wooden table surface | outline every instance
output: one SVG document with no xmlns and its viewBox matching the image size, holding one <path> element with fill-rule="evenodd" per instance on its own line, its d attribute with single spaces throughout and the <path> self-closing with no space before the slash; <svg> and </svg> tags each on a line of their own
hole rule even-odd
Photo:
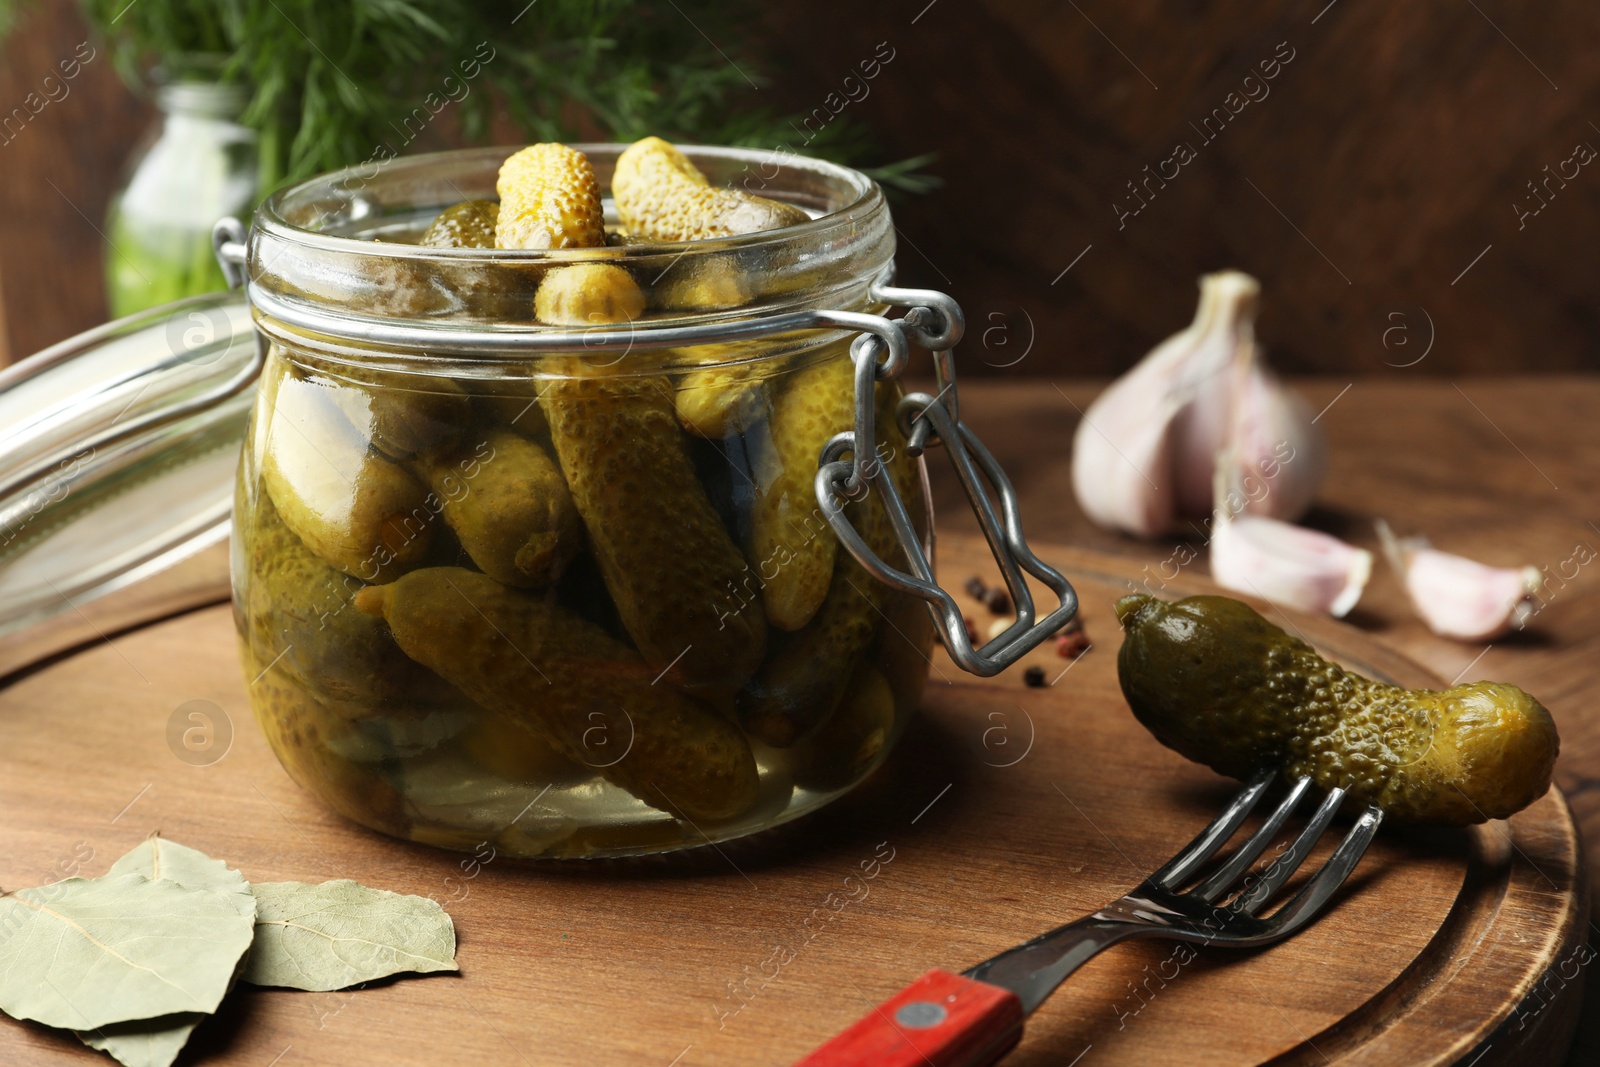
<svg viewBox="0 0 1600 1067">
<path fill-rule="evenodd" d="M 959 968 L 1123 894 L 1212 816 L 1235 785 L 1164 748 L 1128 714 L 1117 681 L 1114 605 L 1137 570 L 1118 557 L 1040 543 L 1079 591 L 1083 626 L 1100 644 L 1067 664 L 1050 647 L 1027 654 L 1060 684 L 1027 688 L 1016 670 L 987 680 L 966 675 L 936 650 L 920 711 L 884 771 L 825 810 L 765 835 L 661 858 L 521 865 L 481 845 L 475 858 L 386 838 L 351 825 L 289 779 L 252 723 L 228 606 L 220 603 L 90 643 L 11 681 L 0 693 L 0 807 L 6 827 L 0 886 L 35 884 L 58 856 L 92 876 L 152 830 L 230 861 L 252 880 L 344 878 L 439 899 L 457 923 L 459 974 L 321 994 L 239 989 L 197 1034 L 182 1062 L 217 1067 L 480 1064 L 581 1067 L 596 1063 L 714 1067 L 790 1063 L 933 965 Z M 1007 1067 L 1183 1065 L 1545 1067 L 1569 1044 L 1580 985 L 1547 986 L 1546 977 L 1578 958 L 1585 917 L 1576 831 L 1561 795 L 1554 791 L 1509 821 L 1457 830 L 1395 828 L 1378 836 L 1328 916 L 1269 952 L 1233 953 L 1213 945 L 1183 951 L 1162 940 L 1121 946 L 1092 960 L 1035 1014 Z M 1301 615 L 1289 624 L 1352 670 L 1410 686 L 1440 684 L 1435 676 L 1355 627 Z M 0 1025 L 0 1064 L 81 1067 L 98 1058 L 60 1031 Z M 175 758 L 170 724 L 200 701 L 216 732 L 199 762 Z M 999 577 L 979 538 L 946 536 L 939 555 L 948 575 Z M 1332 834 L 1306 867 L 1313 870 L 1333 848 Z M 1193 574 L 1175 594 L 1209 588 Z"/>
<path fill-rule="evenodd" d="M 98 647 L 80 655 L 81 670 L 69 659 L 23 679 L 7 693 L 9 734 L 5 743 L 21 776 L 3 784 L 8 806 L 27 811 L 18 849 L 7 864 L 10 883 L 24 875 L 9 868 L 45 854 L 39 850 L 84 821 L 78 809 L 97 804 L 109 811 L 128 802 L 118 791 L 130 775 L 143 781 L 147 766 L 160 769 L 165 785 L 136 795 L 102 831 L 107 856 L 113 854 L 111 837 L 136 839 L 151 821 L 248 866 L 251 877 L 334 877 L 336 872 L 405 889 L 429 885 L 452 868 L 444 854 L 352 836 L 350 829 L 294 788 L 271 763 L 255 730 L 243 730 L 236 736 L 237 756 L 178 781 L 160 737 L 140 747 L 114 741 L 125 734 L 119 709 L 130 700 L 127 657 L 164 677 L 154 680 L 162 693 L 138 695 L 138 710 L 165 723 L 173 692 L 191 695 L 203 679 L 209 697 L 225 704 L 241 699 L 224 609 L 211 609 L 144 632 L 117 636 L 114 647 Z M 1564 560 L 1589 559 L 1600 534 L 1582 510 L 1595 496 L 1600 428 L 1585 420 L 1600 409 L 1600 381 L 1561 380 L 1464 383 L 1462 387 L 1363 380 L 1346 389 L 1347 381 L 1307 383 L 1304 390 L 1318 409 L 1332 403 L 1322 417 L 1332 445 L 1331 471 L 1312 523 L 1372 547 L 1371 519 L 1382 514 L 1403 533 L 1426 532 L 1442 547 L 1491 562 L 1535 563 L 1559 577 Z M 1391 575 L 1380 568 L 1352 621 L 1387 647 L 1409 654 L 1445 678 L 1494 677 L 1524 685 L 1547 702 L 1563 730 L 1564 754 L 1558 774 L 1587 833 L 1592 858 L 1599 828 L 1600 728 L 1585 709 L 1600 674 L 1600 639 L 1587 565 L 1557 588 L 1525 634 L 1490 647 L 1463 646 L 1431 637 L 1411 616 Z M 471 929 L 476 967 L 513 977 L 534 964 L 511 943 L 534 935 L 548 937 L 550 952 L 536 955 L 538 966 L 555 969 L 534 986 L 552 999 L 542 1009 L 570 1012 L 569 1025 L 594 1015 L 596 1003 L 582 998 L 583 984 L 596 978 L 588 970 L 570 975 L 570 989 L 563 995 L 559 967 L 585 959 L 619 989 L 633 987 L 634 1025 L 645 1026 L 651 1005 L 677 1005 L 687 990 L 642 991 L 638 975 L 616 969 L 627 954 L 631 927 L 601 901 L 596 883 L 583 877 L 551 879 L 540 884 L 549 911 L 533 914 L 500 894 L 525 892 L 524 882 L 496 865 L 464 904 L 463 929 Z M 1098 384 L 1034 380 L 1015 383 L 974 383 L 964 387 L 964 415 L 995 451 L 1021 491 L 1025 525 L 1035 540 L 1069 544 L 1130 560 L 1123 573 L 1168 557 L 1171 543 L 1142 544 L 1089 528 L 1073 501 L 1067 475 L 1067 444 Z M 214 1029 L 200 1051 L 223 1062 L 252 1062 L 261 1041 L 316 1030 L 317 1057 L 333 1054 L 358 1063 L 374 1030 L 355 1023 L 364 1010 L 379 1033 L 434 1033 L 453 1024 L 439 1013 L 463 988 L 432 980 L 401 984 L 385 997 L 318 999 L 314 1028 L 303 1016 L 304 1001 L 280 993 L 249 999 L 246 1011 L 231 1013 L 232 1024 Z M 1064 881 L 1054 874 L 1060 858 L 986 839 L 983 847 L 1003 847 L 1021 897 L 998 915 L 977 907 L 974 887 L 952 863 L 947 873 L 952 901 L 968 900 L 974 911 L 946 908 L 913 943 L 918 963 L 963 961 L 995 947 L 1044 911 L 1047 898 L 1071 913 L 1127 874 L 1119 867 L 1096 884 L 1086 872 Z M 751 867 L 777 879 L 776 871 L 800 872 L 800 878 L 779 879 L 797 907 L 807 898 L 812 874 L 822 879 L 888 809 L 907 816 L 926 801 L 903 790 L 907 766 L 923 777 L 931 769 L 957 767 L 926 746 L 926 735 L 895 762 L 901 770 L 835 809 L 798 825 L 804 847 L 779 846 L 780 857 L 750 853 Z M 1368 987 L 1341 989 L 1326 962 L 1354 958 L 1376 968 L 1397 966 L 1418 949 L 1406 941 L 1420 929 L 1416 923 L 1401 926 L 1365 955 L 1319 949 L 1317 937 L 1339 938 L 1339 926 L 1333 923 L 1243 967 L 1219 969 L 1206 985 L 1226 972 L 1269 980 L 1267 988 L 1287 992 L 1312 979 L 1321 993 L 1294 1001 L 1295 1027 L 1314 1033 L 1342 1010 L 1336 999 Z M 662 879 L 643 882 L 636 892 L 659 899 L 660 915 L 647 911 L 636 916 L 639 930 L 690 918 L 673 911 L 682 886 L 691 885 L 704 908 L 702 934 L 722 930 L 724 934 L 687 945 L 680 957 L 661 961 L 662 974 L 691 973 L 710 981 L 720 972 L 726 937 L 750 924 L 733 903 L 747 886 L 722 870 L 662 872 Z M 1363 931 L 1392 920 L 1397 909 L 1415 921 L 1419 909 L 1434 908 L 1447 899 L 1435 890 L 1449 881 L 1448 863 L 1423 853 L 1394 868 L 1407 882 L 1397 901 L 1353 891 L 1345 915 L 1356 918 L 1366 899 L 1376 910 L 1361 922 Z M 524 1014 L 541 1010 L 538 999 L 519 981 L 497 992 L 493 1010 L 475 1004 L 487 1028 L 531 1035 L 562 1032 L 560 1015 L 542 1020 Z M 1020 682 L 1009 676 L 981 686 L 957 685 L 971 699 L 953 700 L 931 690 L 927 720 L 982 733 L 985 692 L 998 683 L 1008 695 Z M 863 995 L 815 982 L 797 984 L 785 1009 L 812 1011 L 822 1004 L 840 1023 L 856 1010 Z M 749 1049 L 799 1051 L 790 1010 L 750 1014 Z M 971 528 L 963 503 L 943 469 L 935 468 L 935 494 L 943 532 L 959 533 Z M 1517 910 L 1522 921 L 1554 916 L 1571 897 L 1568 884 L 1543 886 L 1534 879 L 1527 900 Z M 822 946 L 817 961 L 835 951 L 845 954 L 818 974 L 908 965 L 905 960 L 862 956 L 857 943 Z M 28 1029 L 29 1062 L 81 1062 L 82 1052 L 71 1043 Z M 1115 641 L 1103 604 L 1114 589 L 1102 578 L 1085 612 L 1092 635 Z M 1078 1034 L 1073 998 L 1060 999 L 1041 1018 L 1049 1032 Z M 203 780 L 225 770 L 230 777 L 246 771 L 254 788 L 237 788 L 220 808 Z M 474 1024 L 457 1033 L 456 1050 L 474 1049 L 495 1059 L 504 1035 L 476 1034 Z M 1105 660 L 1084 667 L 1079 689 L 1113 696 L 1115 687 Z M 46 727 L 73 706 L 79 709 L 76 732 L 63 735 L 81 759 L 63 761 L 60 741 Z M 1484 938 L 1510 946 L 1523 940 L 1514 917 L 1486 928 Z M 958 585 L 977 565 L 954 551 L 946 553 L 945 581 Z M 1415 1013 L 1435 1032 L 1451 1032 L 1451 1020 L 1479 1015 L 1441 1010 Z M 956 804 L 938 816 L 957 853 L 960 833 L 973 830 L 952 812 L 967 810 Z M 1512 861 L 1538 873 L 1557 869 L 1553 859 L 1530 863 L 1527 855 L 1541 856 L 1540 846 L 1531 839 Z M 1122 976 L 1114 959 L 1084 976 L 1114 993 Z M 1581 1034 L 1570 1064 L 1592 1063 L 1599 1044 L 1593 1032 Z M 1076 742 L 1091 749 L 1095 721 L 1126 724 L 1123 717 L 1080 716 L 1073 728 L 1090 730 Z M 1038 799 L 1001 791 L 983 801 L 1033 811 Z M 1163 1018 L 1183 1019 L 1186 993 L 1164 994 Z M 1118 841 L 1134 841 L 1141 818 L 1134 814 L 1111 829 Z M 1119 755 L 1082 771 L 1084 783 L 1113 764 L 1124 749 L 1102 745 L 1100 751 Z M 1166 841 L 1141 844 L 1134 867 L 1166 850 Z M 1478 993 L 1504 997 L 1513 983 L 1491 980 L 1479 984 Z M 909 879 L 929 872 L 908 854 L 896 867 Z M 578 1047 L 560 1048 L 546 1048 L 550 1062 L 571 1062 Z M 600 940 L 586 946 L 557 936 L 569 929 Z M 94 771 L 107 765 L 108 743 L 119 753 L 115 775 Z M 1311 1054 L 1321 1050 L 1300 1048 L 1289 1056 L 1293 1062 L 1322 1062 Z M 1086 833 L 1073 846 L 1084 854 L 1097 847 L 1097 837 Z M 1118 805 L 1110 799 L 1095 809 L 1097 819 L 1116 816 Z M 1154 1040 L 1162 1027 L 1152 1022 L 1137 1029 L 1140 1040 Z M 265 855 L 254 855 L 268 827 L 278 828 Z M 1188 797 L 1191 818 L 1216 799 Z M 1176 766 L 1162 773 L 1206 775 L 1166 755 Z M 1201 1046 L 1220 1056 L 1227 1032 L 1218 1031 L 1217 1041 Z M 1390 653 L 1373 645 L 1364 653 L 1376 664 Z M 1182 581 L 1204 578 L 1204 563 L 1198 561 Z M 420 1031 L 418 1018 L 409 1011 L 435 1016 Z M 875 985 L 885 979 L 880 973 L 869 981 L 873 993 L 887 993 Z M 1596 1011 L 1588 1011 L 1585 1026 L 1600 1026 Z M 1241 993 L 1233 1002 L 1244 1011 L 1251 998 Z M 1384 839 L 1383 853 L 1407 846 Z M 1005 779 L 1013 790 L 1026 780 L 1015 775 Z M 47 800 L 51 789 L 62 791 L 62 803 Z M 1401 1062 L 1394 1059 L 1357 1057 L 1359 1062 Z M 1135 732 L 1156 758 L 1160 749 Z M 1271 969 L 1292 964 L 1288 972 L 1270 975 Z M 1420 878 L 1430 869 L 1445 880 Z M 1123 773 L 1118 782 L 1143 780 Z M 1055 836 L 1068 831 L 1052 824 Z M 407 1053 L 422 1055 L 421 1044 Z"/>
<path fill-rule="evenodd" d="M 1424 533 L 1439 548 L 1495 565 L 1536 565 L 1548 574 L 1550 593 L 1524 631 L 1488 645 L 1460 643 L 1431 634 L 1415 616 L 1393 574 L 1380 559 L 1366 593 L 1348 620 L 1448 679 L 1491 679 L 1515 683 L 1541 698 L 1558 722 L 1563 747 L 1555 778 L 1565 791 L 1583 835 L 1592 885 L 1600 863 L 1600 582 L 1600 377 L 1524 377 L 1428 381 L 1392 376 L 1296 382 L 1320 417 L 1329 441 L 1330 470 L 1308 523 L 1377 552 L 1373 520 L 1382 516 L 1401 534 Z M 1068 447 L 1082 414 L 1104 382 L 1020 380 L 962 382 L 963 416 L 998 456 L 1019 492 L 1028 535 L 1126 556 L 1155 565 L 1171 556 L 1172 541 L 1143 543 L 1098 529 L 1085 519 L 1072 496 Z M 941 531 L 973 530 L 960 489 L 944 468 L 934 468 L 935 504 Z M 1584 1015 L 1569 1065 L 1600 1063 L 1600 982 L 1588 982 Z M 1600 926 L 1590 923 L 1590 944 L 1600 944 Z M 1190 566 L 1205 570 L 1204 554 Z"/>
</svg>

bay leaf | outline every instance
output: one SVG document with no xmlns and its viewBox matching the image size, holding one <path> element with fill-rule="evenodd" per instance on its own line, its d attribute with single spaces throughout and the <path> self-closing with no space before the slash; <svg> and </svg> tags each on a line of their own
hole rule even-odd
<svg viewBox="0 0 1600 1067">
<path fill-rule="evenodd" d="M 246 965 L 244 980 L 253 984 L 316 991 L 332 991 L 401 972 L 455 971 L 455 933 L 450 917 L 434 900 L 373 889 L 348 879 L 313 885 L 295 882 L 251 884 L 257 903 L 255 942 Z"/>
<path fill-rule="evenodd" d="M 225 895 L 241 914 L 255 920 L 256 903 L 249 884 L 240 872 L 196 849 L 153 835 L 113 863 L 107 875 L 139 874 L 154 880 L 165 879 L 190 889 L 208 889 Z M 88 1046 L 107 1053 L 127 1067 L 170 1067 L 204 1017 L 201 1013 L 181 1013 L 176 1015 L 111 1024 L 92 1031 L 80 1031 L 77 1036 Z"/>
<path fill-rule="evenodd" d="M 257 905 L 249 884 L 240 872 L 200 851 L 156 835 L 152 835 L 113 863 L 107 876 L 136 873 L 153 880 L 165 879 L 190 889 L 207 889 L 225 893 L 241 914 L 254 918 Z"/>
<path fill-rule="evenodd" d="M 0 1009 L 18 1019 L 29 1019 L 62 1029 L 93 1030 L 114 1023 L 186 1012 L 213 1012 L 226 992 L 242 955 L 252 942 L 253 923 L 225 893 L 185 888 L 175 882 L 134 873 L 90 879 L 74 878 L 0 897 Z"/>
<path fill-rule="evenodd" d="M 190 1012 L 150 1019 L 110 1024 L 93 1031 L 80 1031 L 76 1034 L 86 1045 L 107 1053 L 127 1067 L 169 1067 L 185 1046 L 194 1030 L 208 1016 Z"/>
</svg>

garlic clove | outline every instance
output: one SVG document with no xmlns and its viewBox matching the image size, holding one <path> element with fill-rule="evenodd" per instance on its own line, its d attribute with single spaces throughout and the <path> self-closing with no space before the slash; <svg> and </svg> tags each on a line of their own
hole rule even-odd
<svg viewBox="0 0 1600 1067">
<path fill-rule="evenodd" d="M 1260 353 L 1254 339 L 1254 323 L 1259 307 L 1260 283 L 1248 274 L 1231 270 L 1204 275 L 1200 281 L 1201 294 L 1193 324 L 1157 348 L 1184 348 L 1182 368 L 1177 380 L 1186 397 L 1174 430 L 1174 471 L 1178 513 L 1191 516 L 1206 515 L 1212 506 L 1211 476 L 1216 453 L 1230 439 L 1237 382 L 1236 365 L 1242 353 L 1254 360 Z"/>
<path fill-rule="evenodd" d="M 1275 603 L 1303 611 L 1342 617 L 1356 605 L 1371 574 L 1373 555 L 1324 533 L 1263 516 L 1246 514 L 1231 517 L 1220 511 L 1210 544 L 1210 566 L 1213 579 L 1228 590 L 1260 596 Z"/>
<path fill-rule="evenodd" d="M 1075 436 L 1071 469 L 1076 495 L 1087 517 L 1098 525 L 1113 528 L 1142 537 L 1154 537 L 1168 530 L 1176 520 L 1171 465 L 1172 416 L 1181 405 L 1175 397 L 1161 394 L 1152 402 L 1140 384 L 1129 376 L 1110 387 L 1084 415 Z"/>
<path fill-rule="evenodd" d="M 1291 521 L 1307 513 L 1325 474 L 1326 462 L 1324 439 L 1305 400 L 1284 386 L 1252 349 L 1241 349 L 1234 393 L 1229 443 L 1247 490 L 1244 513 Z"/>
<path fill-rule="evenodd" d="M 1208 516 L 1213 505 L 1212 478 L 1217 453 L 1230 446 L 1267 491 L 1253 495 L 1249 511 L 1281 518 L 1296 518 L 1310 503 L 1323 473 L 1321 436 L 1306 405 L 1265 366 L 1252 329 L 1259 302 L 1260 283 L 1242 272 L 1225 271 L 1203 276 L 1197 313 L 1191 325 L 1163 342 L 1094 401 L 1076 431 L 1072 469 L 1074 490 L 1086 514 L 1097 523 L 1149 538 L 1173 529 L 1179 519 Z"/>
<path fill-rule="evenodd" d="M 1460 640 L 1473 642 L 1494 640 L 1513 629 L 1521 629 L 1534 612 L 1534 602 L 1543 584 L 1542 576 L 1537 567 L 1496 568 L 1432 548 L 1425 537 L 1398 539 L 1386 521 L 1375 523 L 1385 556 L 1400 577 L 1415 610 L 1433 633 Z"/>
</svg>

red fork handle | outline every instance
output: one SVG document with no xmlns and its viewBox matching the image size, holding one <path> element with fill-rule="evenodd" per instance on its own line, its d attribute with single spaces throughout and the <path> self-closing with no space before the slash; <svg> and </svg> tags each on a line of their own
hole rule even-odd
<svg viewBox="0 0 1600 1067">
<path fill-rule="evenodd" d="M 1022 1034 L 1023 1013 L 1020 999 L 1009 990 L 935 969 L 926 973 L 795 1065 L 799 1067 L 977 1067 L 994 1064 L 1017 1044 Z"/>
</svg>

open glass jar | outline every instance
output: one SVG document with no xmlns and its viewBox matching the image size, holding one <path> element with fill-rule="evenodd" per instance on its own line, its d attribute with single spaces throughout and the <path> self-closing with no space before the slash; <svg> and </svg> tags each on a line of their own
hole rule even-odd
<svg viewBox="0 0 1600 1067">
<path fill-rule="evenodd" d="M 451 152 L 326 175 L 272 196 L 257 212 L 246 250 L 235 225 L 219 224 L 220 255 L 243 267 L 265 361 L 236 491 L 233 550 L 234 602 L 251 704 L 279 758 L 298 781 L 348 817 L 398 837 L 525 856 L 621 855 L 683 848 L 760 831 L 815 808 L 870 774 L 903 730 L 927 678 L 933 615 L 959 663 L 992 674 L 1064 622 L 1076 605 L 1063 578 L 1027 553 L 1003 475 L 953 416 L 954 395 L 902 397 L 896 382 L 912 339 L 933 348 L 943 376 L 961 321 L 949 298 L 886 288 L 894 231 L 880 189 L 857 171 L 725 148 L 687 152 L 714 184 L 734 184 L 805 207 L 812 221 L 777 231 L 693 242 L 537 252 L 423 247 L 415 241 L 443 207 L 492 196 L 504 149 Z M 1017 625 L 979 651 L 969 645 L 955 604 L 932 583 L 932 532 L 920 453 L 934 438 L 945 442 L 970 489 L 1020 609 Z M 533 293 L 551 272 L 599 259 L 627 270 L 645 296 L 645 311 L 628 321 L 554 327 L 533 319 Z M 1045 580 L 1062 598 L 1048 618 L 1036 621 L 1021 569 Z M 621 146 L 583 146 L 605 188 Z M 1001 497 L 1002 519 L 978 484 L 980 474 Z M 899 320 L 882 317 L 891 303 L 915 308 Z"/>
</svg>

